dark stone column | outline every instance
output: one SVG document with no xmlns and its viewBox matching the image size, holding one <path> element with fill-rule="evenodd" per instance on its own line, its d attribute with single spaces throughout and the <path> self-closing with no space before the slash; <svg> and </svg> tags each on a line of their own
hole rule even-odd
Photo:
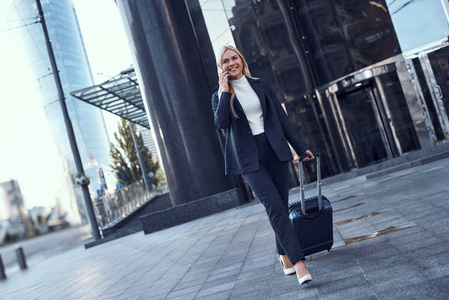
<svg viewBox="0 0 449 300">
<path fill-rule="evenodd" d="M 225 191 L 234 188 L 230 178 L 224 175 L 224 159 L 213 121 L 213 117 L 210 100 L 211 94 L 194 31 L 185 1 L 139 0 L 117 0 L 117 2 L 133 54 L 135 67 L 150 123 L 155 136 L 163 166 L 167 179 L 173 205 L 178 205 Z"/>
</svg>

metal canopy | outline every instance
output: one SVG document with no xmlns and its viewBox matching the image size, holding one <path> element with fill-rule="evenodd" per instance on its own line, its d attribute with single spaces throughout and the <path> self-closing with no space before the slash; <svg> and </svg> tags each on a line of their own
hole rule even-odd
<svg viewBox="0 0 449 300">
<path fill-rule="evenodd" d="M 123 118 L 147 128 L 150 129 L 149 121 L 147 117 L 134 68 L 132 67 L 123 71 L 118 75 L 100 84 L 72 92 L 69 94 L 77 98 Z"/>
</svg>

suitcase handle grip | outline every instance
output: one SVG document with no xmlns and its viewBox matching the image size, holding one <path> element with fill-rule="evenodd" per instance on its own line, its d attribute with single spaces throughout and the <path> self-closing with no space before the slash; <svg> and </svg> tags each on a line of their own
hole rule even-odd
<svg viewBox="0 0 449 300">
<path fill-rule="evenodd" d="M 302 161 L 306 158 L 310 158 L 310 155 L 304 155 L 306 156 L 301 156 L 299 157 L 299 161 Z M 320 155 L 315 155 L 315 157 L 318 156 Z"/>
<path fill-rule="evenodd" d="M 307 215 L 306 214 L 304 199 L 304 178 L 303 162 L 304 158 L 309 157 L 311 156 L 307 155 L 303 157 L 300 157 L 299 162 L 299 166 L 300 188 L 300 192 L 301 210 L 303 215 Z M 317 154 L 313 156 L 315 156 L 317 164 L 317 191 L 318 199 L 319 211 L 323 210 L 322 209 L 322 202 L 321 181 L 321 171 L 320 156 L 321 155 Z"/>
</svg>

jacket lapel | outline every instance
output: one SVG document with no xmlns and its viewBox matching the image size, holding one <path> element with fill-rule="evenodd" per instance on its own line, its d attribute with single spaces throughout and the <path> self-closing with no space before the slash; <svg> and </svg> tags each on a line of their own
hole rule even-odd
<svg viewBox="0 0 449 300">
<path fill-rule="evenodd" d="M 236 95 L 234 97 L 234 107 L 237 113 L 237 115 L 242 115 L 238 113 L 240 111 L 243 115 L 244 113 L 244 112 L 243 108 L 240 103 Z"/>
</svg>

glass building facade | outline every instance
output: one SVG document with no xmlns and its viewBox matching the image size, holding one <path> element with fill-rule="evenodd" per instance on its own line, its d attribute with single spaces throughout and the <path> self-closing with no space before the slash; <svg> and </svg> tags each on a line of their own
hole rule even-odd
<svg viewBox="0 0 449 300">
<path fill-rule="evenodd" d="M 449 82 L 447 37 L 449 32 L 447 6 L 440 0 L 415 1 L 319 0 L 224 0 L 197 2 L 203 13 L 215 53 L 226 43 L 234 44 L 243 54 L 248 62 L 252 76 L 267 78 L 283 103 L 298 133 L 312 151 L 323 154 L 323 173 L 324 177 L 371 165 L 400 156 L 405 153 L 429 147 L 448 140 Z M 227 29 L 217 32 L 216 21 L 221 15 L 228 23 Z M 412 25 L 416 27 L 412 35 L 407 29 Z M 191 0 L 191 12 L 196 7 Z"/>
<path fill-rule="evenodd" d="M 109 142 L 103 117 L 101 110 L 70 96 L 69 92 L 93 85 L 93 81 L 75 11 L 71 0 L 41 0 L 43 11 L 62 83 L 66 103 L 73 126 L 79 150 L 86 175 L 90 177 L 91 181 L 90 187 L 93 200 L 109 186 L 115 188 L 115 178 L 110 168 L 111 162 L 109 154 Z M 65 171 L 71 189 L 73 189 L 83 222 L 88 221 L 84 210 L 84 200 L 80 189 L 75 184 L 73 178 L 77 174 L 60 105 L 57 91 L 51 71 L 41 25 L 40 23 L 15 31 L 14 39 L 17 43 L 17 47 L 22 50 L 36 81 L 36 91 L 40 96 L 47 118 L 64 165 L 61 166 Z M 34 0 L 13 0 L 10 5 L 7 12 L 7 19 L 12 20 L 33 18 L 37 16 L 37 7 Z M 76 199 L 63 199 L 65 203 Z"/>
</svg>

